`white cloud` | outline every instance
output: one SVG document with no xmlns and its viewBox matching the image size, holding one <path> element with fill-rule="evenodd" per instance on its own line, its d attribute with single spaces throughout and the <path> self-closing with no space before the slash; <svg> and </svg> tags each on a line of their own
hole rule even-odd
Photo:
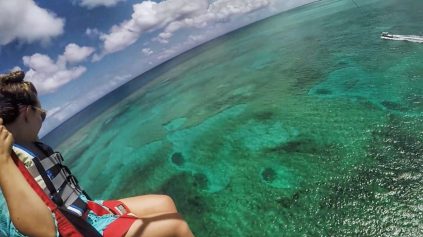
<svg viewBox="0 0 423 237">
<path fill-rule="evenodd" d="M 31 56 L 26 56 L 23 58 L 24 64 L 31 68 L 26 74 L 26 78 L 30 81 L 34 83 L 37 89 L 40 94 L 45 94 L 50 93 L 56 91 L 60 87 L 72 80 L 77 78 L 83 74 L 86 70 L 86 68 L 81 66 L 75 67 L 68 69 L 64 66 L 54 63 L 52 59 L 45 55 L 39 54 L 35 54 Z"/>
<path fill-rule="evenodd" d="M 302 4 L 312 2 L 312 0 L 289 0 L 282 3 L 277 0 L 217 0 L 213 1 L 203 0 L 167 0 L 159 2 L 147 1 L 133 5 L 133 12 L 130 19 L 112 27 L 108 34 L 103 34 L 99 37 L 103 42 L 103 51 L 94 57 L 94 61 L 101 59 L 105 55 L 122 50 L 133 44 L 140 38 L 143 33 L 150 31 L 159 31 L 157 35 L 153 40 L 162 43 L 169 43 L 172 39 L 173 35 L 178 31 L 189 28 L 201 29 L 221 23 L 231 22 L 234 18 L 250 14 L 265 9 L 269 10 L 276 7 L 281 8 L 287 8 L 295 5 L 298 1 Z"/>
<path fill-rule="evenodd" d="M 81 47 L 73 43 L 67 45 L 64 52 L 63 57 L 66 61 L 66 62 L 73 63 L 78 63 L 83 61 L 95 51 L 95 49 L 91 47 Z"/>
<path fill-rule="evenodd" d="M 219 0 L 212 3 L 209 8 L 209 12 L 212 17 L 212 21 L 228 21 L 232 16 L 241 15 L 255 11 L 271 5 L 274 0 Z"/>
<path fill-rule="evenodd" d="M 80 0 L 79 5 L 85 7 L 89 8 L 90 9 L 101 6 L 110 7 L 114 6 L 119 2 L 124 1 L 126 0 Z"/>
<path fill-rule="evenodd" d="M 94 38 L 95 36 L 95 38 L 99 37 L 102 33 L 96 28 L 87 28 L 85 34 L 90 37 Z"/>
<path fill-rule="evenodd" d="M 201 42 L 206 40 L 207 39 L 206 35 L 202 34 L 203 35 L 190 35 L 188 39 L 193 42 Z"/>
<path fill-rule="evenodd" d="M 144 48 L 143 50 L 142 48 L 142 53 L 143 51 L 144 55 L 148 56 L 154 53 L 154 51 L 149 48 Z"/>
<path fill-rule="evenodd" d="M 234 17 L 244 15 L 253 12 L 257 11 L 270 6 L 274 0 L 217 0 L 210 4 L 205 14 L 200 15 L 190 18 L 186 18 L 173 22 L 166 27 L 162 33 L 160 33 L 157 39 L 160 42 L 164 43 L 168 42 L 175 32 L 183 28 L 202 28 L 219 23 L 231 21 Z"/>
<path fill-rule="evenodd" d="M 187 18 L 191 18 L 201 14 L 207 10 L 208 4 L 208 0 L 168 0 L 157 3 L 152 1 L 144 1 L 141 3 L 133 5 L 133 13 L 131 19 L 123 22 L 121 24 L 113 26 L 108 34 L 104 34 L 99 38 L 104 41 L 103 48 L 103 52 L 99 56 L 100 58 L 105 55 L 122 50 L 136 42 L 142 33 L 153 30 L 163 28 L 175 21 L 178 21 Z"/>
<path fill-rule="evenodd" d="M 164 61 L 171 58 L 179 52 L 182 52 L 182 48 L 176 47 L 172 47 L 165 50 L 164 50 L 157 55 L 158 62 L 159 61 Z M 180 44 L 179 46 L 181 46 Z"/>
<path fill-rule="evenodd" d="M 214 29 L 202 31 L 201 35 L 189 35 L 186 40 L 176 44 L 174 44 L 164 50 L 161 51 L 157 53 L 153 59 L 156 63 L 160 63 L 167 60 L 196 46 L 209 40 L 217 35 L 225 34 L 226 30 L 224 27 L 218 27 Z"/>
<path fill-rule="evenodd" d="M 89 47 L 81 47 L 73 43 L 66 46 L 65 53 L 59 56 L 56 62 L 52 60 L 49 56 L 37 53 L 31 56 L 24 56 L 23 59 L 24 65 L 31 69 L 26 74 L 26 79 L 34 83 L 37 89 L 40 94 L 46 94 L 54 92 L 59 88 L 73 80 L 79 78 L 87 69 L 82 66 L 67 67 L 69 63 L 74 63 L 81 62 L 94 52 L 94 49 Z"/>
<path fill-rule="evenodd" d="M 134 77 L 133 76 L 132 74 L 125 74 L 123 75 L 118 75 L 114 76 L 113 80 L 109 84 L 113 86 L 120 85 L 125 82 Z"/>
<path fill-rule="evenodd" d="M 104 41 L 104 49 L 106 53 L 112 53 L 124 49 L 128 46 L 132 44 L 137 40 L 139 36 L 139 32 L 132 30 L 132 28 L 133 22 L 129 21 L 131 22 L 124 22 L 119 26 L 113 26 L 109 34 L 104 34 L 99 38 Z"/>
<path fill-rule="evenodd" d="M 13 71 L 11 72 L 18 71 L 22 71 L 22 70 L 19 66 L 15 66 L 10 70 L 7 71 Z"/>
<path fill-rule="evenodd" d="M 55 37 L 63 33 L 64 24 L 64 20 L 58 17 L 53 13 L 36 5 L 33 0 L 0 0 L 0 45 L 5 45 L 15 40 L 19 40 L 23 42 L 31 43 L 35 41 L 48 42 L 53 37 Z"/>
</svg>

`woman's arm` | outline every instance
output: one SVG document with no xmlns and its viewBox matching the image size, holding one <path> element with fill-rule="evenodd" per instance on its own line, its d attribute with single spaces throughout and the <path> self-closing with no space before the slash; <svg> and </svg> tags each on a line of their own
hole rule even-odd
<svg viewBox="0 0 423 237">
<path fill-rule="evenodd" d="M 56 232 L 52 213 L 26 181 L 13 161 L 11 155 L 13 140 L 12 134 L 3 126 L 1 117 L 0 120 L 0 185 L 8 207 L 13 224 L 23 234 L 30 236 L 38 237 L 55 236 Z"/>
</svg>

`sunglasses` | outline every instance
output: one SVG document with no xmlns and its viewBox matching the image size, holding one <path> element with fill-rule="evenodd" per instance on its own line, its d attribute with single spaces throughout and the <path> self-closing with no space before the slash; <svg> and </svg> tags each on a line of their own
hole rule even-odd
<svg viewBox="0 0 423 237">
<path fill-rule="evenodd" d="M 40 111 L 41 117 L 43 122 L 45 120 L 47 115 L 47 111 L 39 107 L 35 106 L 31 106 L 32 109 Z"/>
</svg>

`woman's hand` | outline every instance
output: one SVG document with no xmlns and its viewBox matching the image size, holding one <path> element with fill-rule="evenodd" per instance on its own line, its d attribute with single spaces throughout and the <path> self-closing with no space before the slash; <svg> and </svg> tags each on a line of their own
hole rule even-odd
<svg viewBox="0 0 423 237">
<path fill-rule="evenodd" d="M 0 117 L 0 162 L 4 161 L 5 159 L 9 159 L 11 156 L 12 149 L 12 145 L 14 141 L 13 136 L 6 128 L 3 124 L 3 121 Z"/>
</svg>

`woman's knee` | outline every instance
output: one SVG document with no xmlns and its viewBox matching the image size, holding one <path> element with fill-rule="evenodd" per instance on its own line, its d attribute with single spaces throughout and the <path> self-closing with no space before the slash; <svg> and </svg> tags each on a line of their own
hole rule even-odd
<svg viewBox="0 0 423 237">
<path fill-rule="evenodd" d="M 181 220 L 178 224 L 177 229 L 176 227 L 177 236 L 182 237 L 187 237 L 192 236 L 192 233 L 187 223 L 188 222 L 182 221 Z"/>
<path fill-rule="evenodd" d="M 156 197 L 160 203 L 160 205 L 170 212 L 177 212 L 177 209 L 175 203 L 171 197 L 166 195 L 157 195 L 157 197 Z"/>
<path fill-rule="evenodd" d="M 146 217 L 163 213 L 176 213 L 177 211 L 175 204 L 171 197 L 164 195 L 145 195 L 139 196 L 129 198 L 119 199 L 128 207 L 131 212 L 139 217 Z"/>
<path fill-rule="evenodd" d="M 151 218 L 146 218 L 142 220 L 137 220 L 130 228 L 125 237 L 155 237 L 162 236 L 183 237 L 194 237 L 188 225 L 184 220 L 177 219 L 157 218 L 153 217 Z"/>
</svg>

